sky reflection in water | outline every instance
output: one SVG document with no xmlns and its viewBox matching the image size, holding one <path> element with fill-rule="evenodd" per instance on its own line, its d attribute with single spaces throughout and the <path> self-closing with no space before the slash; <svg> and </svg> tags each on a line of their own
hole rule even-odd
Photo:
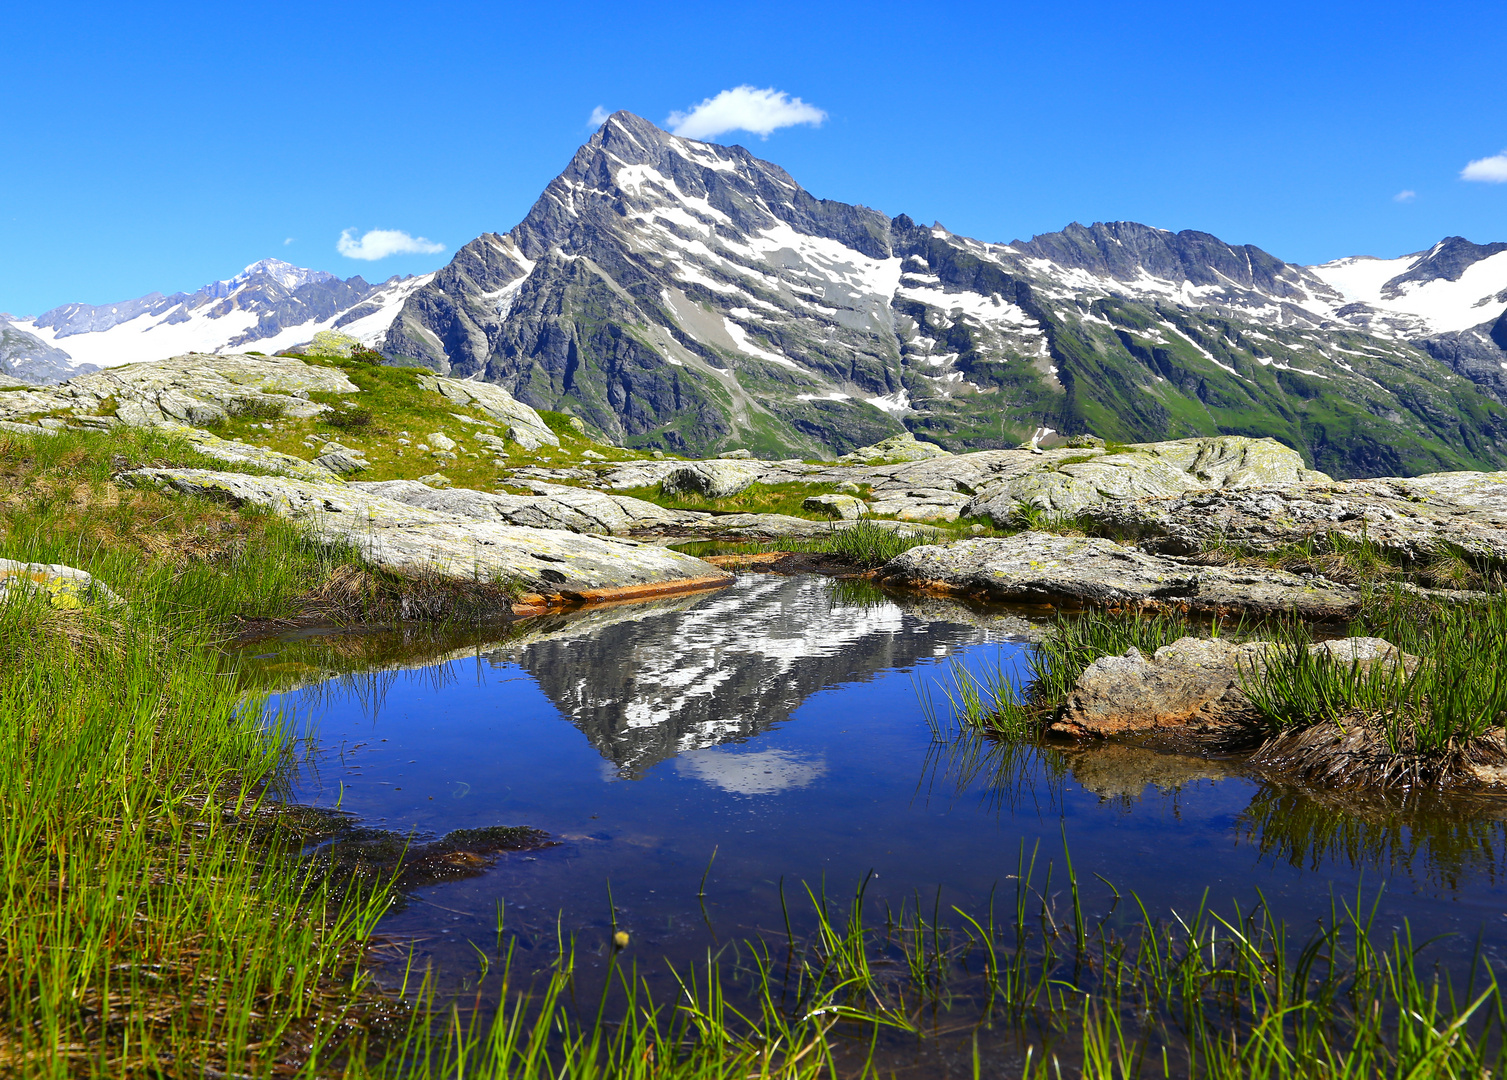
<svg viewBox="0 0 1507 1080">
<path fill-rule="evenodd" d="M 1234 763 L 1112 747 L 991 754 L 966 743 L 936 744 L 916 688 L 948 682 L 953 661 L 1023 674 L 1027 646 L 1009 635 L 1020 621 L 929 600 L 868 595 L 822 578 L 750 575 L 723 591 L 515 627 L 511 640 L 449 641 L 420 648 L 391 635 L 342 640 L 344 664 L 370 667 L 365 675 L 312 680 L 279 702 L 312 726 L 321 751 L 295 781 L 293 799 L 352 812 L 366 824 L 428 836 L 492 825 L 533 825 L 560 841 L 544 851 L 508 854 L 478 876 L 424 886 L 384 921 L 383 931 L 418 938 L 417 955 L 457 974 L 475 969 L 467 938 L 491 941 L 499 899 L 525 952 L 553 945 L 556 921 L 590 945 L 610 926 L 606 886 L 641 955 L 689 959 L 716 942 L 783 927 L 779 882 L 793 901 L 804 884 L 845 896 L 872 870 L 869 896 L 880 907 L 916 896 L 978 911 L 1016 869 L 1022 848 L 1060 862 L 1064 831 L 1091 906 L 1106 907 L 1111 893 L 1093 874 L 1139 894 L 1153 914 L 1189 910 L 1207 893 L 1214 906 L 1251 905 L 1259 894 L 1294 925 L 1305 926 L 1363 888 L 1368 903 L 1382 884 L 1381 926 L 1410 922 L 1421 937 L 1455 931 L 1467 951 L 1480 931 L 1493 959 L 1507 941 L 1502 800 L 1364 801 L 1303 793 L 1243 776 Z M 336 667 L 331 642 L 310 639 L 257 647 L 267 666 L 295 675 L 309 665 Z M 369 670 L 382 653 L 408 658 Z"/>
</svg>

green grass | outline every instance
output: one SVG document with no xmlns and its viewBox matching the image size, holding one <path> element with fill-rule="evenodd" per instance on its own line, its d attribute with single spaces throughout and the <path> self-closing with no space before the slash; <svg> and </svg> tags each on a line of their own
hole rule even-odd
<svg viewBox="0 0 1507 1080">
<path fill-rule="evenodd" d="M 421 386 L 421 378 L 434 374 L 425 368 L 391 366 L 355 358 L 311 356 L 300 358 L 308 363 L 339 368 L 360 390 L 354 394 L 313 393 L 309 397 L 333 410 L 310 420 L 289 418 L 274 406 L 248 400 L 243 408 L 230 408 L 230 417 L 213 428 L 216 434 L 308 459 L 317 455 L 322 435 L 364 452 L 370 468 L 355 478 L 365 480 L 410 479 L 440 471 L 455 484 L 485 490 L 496 484 L 503 469 L 527 466 L 572 467 L 583 464 L 582 454 L 589 450 L 609 461 L 644 459 L 648 454 L 599 443 L 576 431 L 563 413 L 540 413 L 548 426 L 560 437 L 561 446 L 528 451 L 510 444 L 505 466 L 494 465 L 495 452 L 474 440 L 478 432 L 505 438 L 505 430 L 478 408 L 463 407 Z M 457 442 L 456 461 L 438 460 L 415 449 L 433 432 L 443 433 Z M 407 447 L 397 440 L 407 438 Z"/>
<path fill-rule="evenodd" d="M 296 615 L 303 596 L 348 560 L 343 553 L 315 549 L 279 519 L 117 488 L 108 473 L 131 463 L 199 464 L 183 445 L 151 433 L 66 433 L 49 437 L 0 437 L 0 490 L 6 499 L 0 555 L 30 561 L 67 563 L 92 572 L 126 598 L 126 608 L 58 611 L 23 593 L 0 605 L 0 868 L 0 1071 L 34 1077 L 247 1068 L 259 1045 L 322 1045 L 335 1033 L 324 1020 L 366 995 L 357 961 L 385 898 L 350 890 L 338 899 L 260 829 L 265 791 L 288 759 L 289 736 L 263 724 L 259 699 L 238 686 L 215 644 L 239 619 Z"/>
<path fill-rule="evenodd" d="M 1468 751 L 1476 740 L 1507 725 L 1507 597 L 1499 596 L 1480 604 L 1422 604 L 1401 594 L 1375 601 L 1351 633 L 1380 635 L 1421 660 L 1411 674 L 1401 664 L 1374 664 L 1368 669 L 1326 661 L 1309 653 L 1307 634 L 1298 626 L 1272 649 L 1263 678 L 1248 678 L 1244 690 L 1275 731 L 1286 731 L 1326 722 L 1344 727 L 1363 726 L 1378 734 L 1391 754 L 1447 759 Z"/>
<path fill-rule="evenodd" d="M 759 513 L 780 514 L 811 519 L 817 515 L 802 507 L 803 499 L 816 495 L 840 493 L 836 484 L 807 484 L 794 482 L 776 484 L 755 483 L 737 494 L 723 498 L 711 499 L 692 494 L 667 494 L 657 485 L 616 490 L 615 493 L 655 503 L 668 508 L 723 513 Z M 870 489 L 861 485 L 855 497 L 866 498 Z"/>
<path fill-rule="evenodd" d="M 699 557 L 718 555 L 728 556 L 791 553 L 827 554 L 839 558 L 853 568 L 866 570 L 878 568 L 913 546 L 942 542 L 929 535 L 902 535 L 864 519 L 844 528 L 831 527 L 824 535 L 813 538 L 747 542 L 697 541 L 673 545 L 674 549 Z"/>
</svg>

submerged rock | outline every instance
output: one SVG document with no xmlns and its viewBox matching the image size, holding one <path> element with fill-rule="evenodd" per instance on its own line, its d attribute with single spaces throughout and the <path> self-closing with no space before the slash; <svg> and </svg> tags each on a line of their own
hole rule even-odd
<svg viewBox="0 0 1507 1080">
<path fill-rule="evenodd" d="M 1098 606 L 1165 607 L 1184 610 L 1295 614 L 1311 619 L 1348 617 L 1358 610 L 1361 596 L 1355 590 L 1277 570 L 1236 570 L 1192 565 L 1170 557 L 1152 555 L 1099 538 L 1060 536 L 1042 532 L 1029 532 L 1010 537 L 962 540 L 946 546 L 919 546 L 899 555 L 879 570 L 882 581 L 1016 602 L 1038 603 L 1067 601 Z"/>
<path fill-rule="evenodd" d="M 267 508 L 295 521 L 312 536 L 323 542 L 355 545 L 371 562 L 400 572 L 515 584 L 533 594 L 570 600 L 591 600 L 717 585 L 730 580 L 729 575 L 696 558 L 661 547 L 621 539 L 578 535 L 564 531 L 523 527 L 426 509 L 387 498 L 353 484 L 315 484 L 289 479 L 190 469 L 144 469 L 122 474 L 120 481 L 229 503 Z"/>
</svg>

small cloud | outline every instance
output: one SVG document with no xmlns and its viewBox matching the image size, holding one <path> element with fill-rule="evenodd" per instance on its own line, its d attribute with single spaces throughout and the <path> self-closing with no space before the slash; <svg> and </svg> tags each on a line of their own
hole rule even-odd
<svg viewBox="0 0 1507 1080">
<path fill-rule="evenodd" d="M 295 242 L 295 238 L 289 237 L 283 241 L 283 245 L 286 246 L 290 245 Z"/>
<path fill-rule="evenodd" d="M 598 105 L 592 111 L 588 121 L 588 125 L 593 128 L 599 127 L 610 117 L 611 113 L 605 107 Z"/>
<path fill-rule="evenodd" d="M 1413 201 L 1416 197 L 1416 191 L 1408 189 L 1399 192 L 1393 196 L 1393 202 L 1404 203 Z"/>
<path fill-rule="evenodd" d="M 707 139 L 733 130 L 745 130 L 765 137 L 778 128 L 804 124 L 818 127 L 827 117 L 826 112 L 774 88 L 758 89 L 748 84 L 718 93 L 685 112 L 673 111 L 665 122 L 675 134 L 694 139 Z"/>
<path fill-rule="evenodd" d="M 445 250 L 445 246 L 422 237 L 414 237 L 400 230 L 373 229 L 368 231 L 357 240 L 354 229 L 345 229 L 336 244 L 338 253 L 350 258 L 369 261 L 377 260 L 396 254 L 434 254 Z"/>
<path fill-rule="evenodd" d="M 1507 149 L 1498 154 L 1469 162 L 1461 172 L 1460 176 L 1462 180 L 1496 183 L 1507 183 Z"/>
</svg>

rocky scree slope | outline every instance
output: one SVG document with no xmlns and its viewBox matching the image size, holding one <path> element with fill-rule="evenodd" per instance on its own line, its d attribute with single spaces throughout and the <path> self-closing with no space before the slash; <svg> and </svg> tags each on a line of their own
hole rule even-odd
<svg viewBox="0 0 1507 1080">
<path fill-rule="evenodd" d="M 1487 360 L 1507 302 L 1493 292 L 1465 301 L 1460 290 L 1507 289 L 1507 261 L 1489 248 L 1467 251 L 1451 241 L 1389 269 L 1376 281 L 1338 266 L 1307 268 L 1197 232 L 1172 233 L 1127 222 L 1081 226 L 1011 244 L 984 243 L 860 206 L 814 198 L 781 169 L 741 149 L 682 139 L 626 112 L 605 122 L 513 231 L 479 237 L 406 299 L 381 348 L 389 356 L 499 383 L 531 406 L 573 412 L 624 445 L 661 448 L 698 457 L 741 446 L 765 457 L 827 456 L 907 429 L 952 450 L 1014 446 L 1038 424 L 1127 442 L 1221 434 L 1271 436 L 1302 451 L 1309 465 L 1338 476 L 1406 474 L 1507 464 L 1507 416 L 1502 385 Z M 1438 292 L 1463 261 L 1459 289 Z"/>
</svg>

